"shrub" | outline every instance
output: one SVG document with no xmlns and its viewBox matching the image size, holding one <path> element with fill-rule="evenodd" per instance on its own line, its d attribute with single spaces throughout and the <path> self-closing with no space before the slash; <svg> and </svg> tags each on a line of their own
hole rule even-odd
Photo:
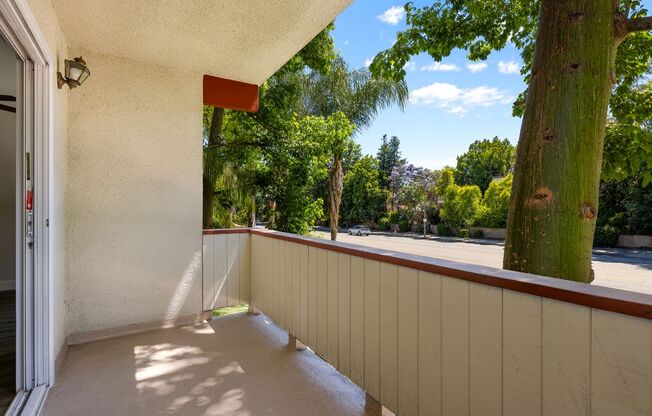
<svg viewBox="0 0 652 416">
<path fill-rule="evenodd" d="M 477 230 L 473 230 L 473 231 L 471 234 L 472 237 L 475 238 L 482 238 L 484 237 L 484 233 L 483 230 L 479 229 L 475 229 Z"/>
<path fill-rule="evenodd" d="M 460 229 L 458 232 L 459 237 L 464 238 L 469 238 L 469 230 L 467 229 Z"/>
<path fill-rule="evenodd" d="M 409 231 L 410 227 L 410 222 L 408 219 L 404 218 L 401 218 L 399 222 L 399 228 L 401 232 L 405 232 Z"/>
<path fill-rule="evenodd" d="M 437 231 L 439 236 L 452 236 L 453 234 L 452 230 L 451 229 L 447 224 L 443 223 L 439 223 L 438 225 L 437 223 Z"/>
<path fill-rule="evenodd" d="M 400 220 L 400 215 L 398 211 L 390 211 L 388 214 L 388 219 L 390 224 L 398 224 Z"/>
<path fill-rule="evenodd" d="M 381 217 L 378 224 L 378 228 L 383 231 L 387 231 L 389 228 L 390 223 L 388 218 L 386 217 Z"/>
<path fill-rule="evenodd" d="M 512 175 L 510 174 L 501 180 L 491 182 L 488 188 L 485 192 L 482 202 L 482 207 L 474 224 L 481 227 L 498 228 L 505 228 L 507 221 L 508 211 L 512 182 Z"/>
<path fill-rule="evenodd" d="M 473 224 L 481 209 L 481 204 L 482 194 L 479 187 L 475 185 L 462 186 L 452 185 L 447 188 L 444 202 L 441 207 L 440 215 L 444 223 L 452 227 L 467 227 Z"/>
<path fill-rule="evenodd" d="M 601 226 L 597 226 L 595 232 L 593 245 L 597 247 L 616 247 L 619 232 L 617 228 L 611 225 L 603 225 Z"/>
</svg>

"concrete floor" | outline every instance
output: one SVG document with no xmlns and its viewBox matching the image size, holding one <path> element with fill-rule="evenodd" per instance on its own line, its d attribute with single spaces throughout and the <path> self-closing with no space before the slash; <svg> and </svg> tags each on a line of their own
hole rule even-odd
<svg viewBox="0 0 652 416">
<path fill-rule="evenodd" d="M 503 246 L 501 242 L 488 240 L 482 243 L 457 239 L 433 238 L 423 239 L 423 237 L 396 236 L 381 234 L 376 234 L 362 237 L 350 236 L 345 233 L 338 233 L 338 241 L 381 249 L 450 260 L 460 262 L 498 268 L 502 268 Z M 652 251 L 640 250 L 612 249 L 594 250 L 593 261 L 593 266 L 595 273 L 595 279 L 592 284 L 632 291 L 652 294 Z M 328 233 L 321 231 L 315 233 L 322 238 L 330 238 Z"/>
<path fill-rule="evenodd" d="M 223 416 L 285 415 L 309 416 L 330 415 L 364 415 L 364 392 L 330 366 L 308 350 L 298 352 L 287 348 L 287 335 L 265 316 L 240 314 L 221 318 L 199 325 L 153 331 L 70 347 L 56 384 L 50 391 L 41 416 L 108 415 L 200 415 Z"/>
</svg>

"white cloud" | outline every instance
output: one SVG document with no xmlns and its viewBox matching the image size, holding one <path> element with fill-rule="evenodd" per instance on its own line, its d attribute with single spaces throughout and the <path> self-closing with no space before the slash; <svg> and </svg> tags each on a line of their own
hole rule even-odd
<svg viewBox="0 0 652 416">
<path fill-rule="evenodd" d="M 436 71 L 447 72 L 454 71 L 458 71 L 460 70 L 458 66 L 454 64 L 450 63 L 438 62 L 434 62 L 434 63 L 427 65 L 421 67 L 421 71 L 429 71 L 433 72 Z"/>
<path fill-rule="evenodd" d="M 405 11 L 402 7 L 398 6 L 394 6 L 386 10 L 383 14 L 376 16 L 379 20 L 390 25 L 396 25 L 403 19 L 405 15 Z"/>
<path fill-rule="evenodd" d="M 487 107 L 496 104 L 509 104 L 513 101 L 513 97 L 506 91 L 493 87 L 482 86 L 464 90 L 462 98 L 463 105 L 471 106 L 483 106 Z"/>
<path fill-rule="evenodd" d="M 452 84 L 435 82 L 433 84 L 413 90 L 410 94 L 410 102 L 419 105 L 429 105 L 436 104 L 441 107 L 448 106 L 450 103 L 460 99 L 461 95 L 463 94 L 463 90 Z"/>
<path fill-rule="evenodd" d="M 506 62 L 501 60 L 498 64 L 498 69 L 500 73 L 507 74 L 519 74 L 520 72 L 520 66 L 516 61 L 512 61 Z"/>
<path fill-rule="evenodd" d="M 465 66 L 473 73 L 477 73 L 482 71 L 487 68 L 487 64 L 484 62 L 479 62 L 475 63 L 470 63 Z"/>
<path fill-rule="evenodd" d="M 412 61 L 408 61 L 404 66 L 403 68 L 407 71 L 414 71 L 416 68 L 416 64 Z"/>
<path fill-rule="evenodd" d="M 514 98 L 508 91 L 498 89 L 494 87 L 482 86 L 465 89 L 460 88 L 453 84 L 436 82 L 427 86 L 411 91 L 410 96 L 410 103 L 417 105 L 432 105 L 441 108 L 445 108 L 453 114 L 462 115 L 469 111 L 469 107 L 489 107 L 498 104 L 508 104 L 512 102 Z"/>
<path fill-rule="evenodd" d="M 371 64 L 373 60 L 374 59 L 369 58 L 365 60 L 364 65 L 364 66 L 368 68 Z"/>
</svg>

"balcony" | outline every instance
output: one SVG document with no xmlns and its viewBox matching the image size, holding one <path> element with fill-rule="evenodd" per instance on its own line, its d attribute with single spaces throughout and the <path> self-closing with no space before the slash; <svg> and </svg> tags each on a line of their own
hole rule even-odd
<svg viewBox="0 0 652 416">
<path fill-rule="evenodd" d="M 364 393 L 330 366 L 308 351 L 297 353 L 287 348 L 287 335 L 267 317 L 241 314 L 189 326 L 153 331 L 74 346 L 69 349 L 67 361 L 60 374 L 58 383 L 49 393 L 42 415 L 158 415 L 162 414 L 197 415 L 364 415 Z"/>
<path fill-rule="evenodd" d="M 364 415 L 365 400 L 378 403 L 398 415 L 652 415 L 652 296 L 484 267 L 480 267 L 263 230 L 208 230 L 204 236 L 203 277 L 203 309 L 249 302 L 264 314 L 235 316 L 192 325 L 146 332 L 72 346 L 42 413 L 47 416 L 73 414 L 344 415 Z M 292 345 L 295 338 L 311 349 L 298 352 L 288 346 L 288 333 Z"/>
</svg>

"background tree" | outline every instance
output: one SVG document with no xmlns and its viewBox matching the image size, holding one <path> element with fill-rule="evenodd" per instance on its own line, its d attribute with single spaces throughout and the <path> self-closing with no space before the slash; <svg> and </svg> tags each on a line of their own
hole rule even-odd
<svg viewBox="0 0 652 416">
<path fill-rule="evenodd" d="M 621 93 L 612 97 L 610 104 L 610 115 L 607 125 L 606 132 L 602 175 L 604 179 L 624 180 L 630 177 L 639 176 L 642 182 L 642 187 L 652 183 L 652 81 L 627 89 L 623 88 Z M 649 46 L 652 52 L 652 41 Z"/>
<path fill-rule="evenodd" d="M 389 178 L 394 168 L 407 164 L 406 160 L 401 157 L 400 146 L 400 139 L 396 136 L 392 136 L 389 140 L 386 134 L 381 138 L 381 144 L 378 150 L 377 154 L 380 186 L 384 189 L 389 189 Z"/>
<path fill-rule="evenodd" d="M 447 189 L 451 186 L 455 184 L 455 170 L 447 165 L 441 172 L 438 180 L 435 186 L 435 193 L 438 198 L 443 200 L 443 199 L 446 194 Z"/>
<path fill-rule="evenodd" d="M 344 178 L 344 182 L 342 198 L 342 221 L 348 226 L 378 221 L 384 210 L 387 197 L 386 192 L 380 186 L 379 177 L 378 160 L 372 156 L 366 155 L 356 162 Z"/>
<path fill-rule="evenodd" d="M 343 182 L 343 158 L 345 153 L 350 147 L 351 135 L 355 127 L 346 117 L 342 112 L 336 112 L 326 117 L 307 116 L 301 121 L 300 128 L 301 134 L 320 145 L 324 155 L 330 155 L 328 171 L 328 177 L 329 189 L 328 196 L 329 220 L 331 235 L 331 239 L 335 241 L 337 234 L 337 225 L 339 222 L 339 213 L 342 194 Z"/>
<path fill-rule="evenodd" d="M 614 180 L 604 181 L 600 187 L 600 210 L 598 215 L 594 245 L 601 247 L 611 247 L 616 245 L 619 234 L 637 234 L 652 235 L 652 184 L 643 185 L 643 173 L 621 180 Z"/>
<path fill-rule="evenodd" d="M 369 126 L 381 110 L 395 104 L 404 107 L 408 98 L 407 86 L 404 81 L 384 80 L 373 79 L 367 68 L 356 70 L 350 70 L 343 59 L 337 58 L 331 62 L 331 66 L 325 71 L 314 71 L 307 77 L 303 102 L 307 113 L 318 116 L 329 117 L 340 111 L 356 128 L 351 131 L 352 135 Z M 340 142 L 334 143 L 332 150 L 332 163 L 329 173 L 329 224 L 332 241 L 337 239 L 339 212 L 343 182 L 343 172 L 342 161 L 344 150 L 347 146 L 345 138 Z"/>
<path fill-rule="evenodd" d="M 522 72 L 528 75 L 528 89 L 518 106 L 523 105 L 523 118 L 515 167 L 504 259 L 504 268 L 587 282 L 592 280 L 591 258 L 608 104 L 614 82 L 618 47 L 633 32 L 651 30 L 652 20 L 636 1 L 590 0 L 542 1 L 510 0 L 488 1 L 463 0 L 452 2 L 437 2 L 432 6 L 416 8 L 409 2 L 406 6 L 408 28 L 398 34 L 394 46 L 376 56 L 370 68 L 375 75 L 395 79 L 404 79 L 403 67 L 411 56 L 425 51 L 438 62 L 455 48 L 467 50 L 470 60 L 486 59 L 491 51 L 501 49 L 510 41 L 520 48 L 525 64 Z"/>
<path fill-rule="evenodd" d="M 486 191 L 489 185 L 495 177 L 504 177 L 512 168 L 515 160 L 516 148 L 506 139 L 500 140 L 497 136 L 490 140 L 476 140 L 469 146 L 469 150 L 465 153 L 457 157 L 457 163 L 455 171 L 455 177 L 458 184 L 463 185 L 478 185 L 483 193 Z"/>
</svg>

